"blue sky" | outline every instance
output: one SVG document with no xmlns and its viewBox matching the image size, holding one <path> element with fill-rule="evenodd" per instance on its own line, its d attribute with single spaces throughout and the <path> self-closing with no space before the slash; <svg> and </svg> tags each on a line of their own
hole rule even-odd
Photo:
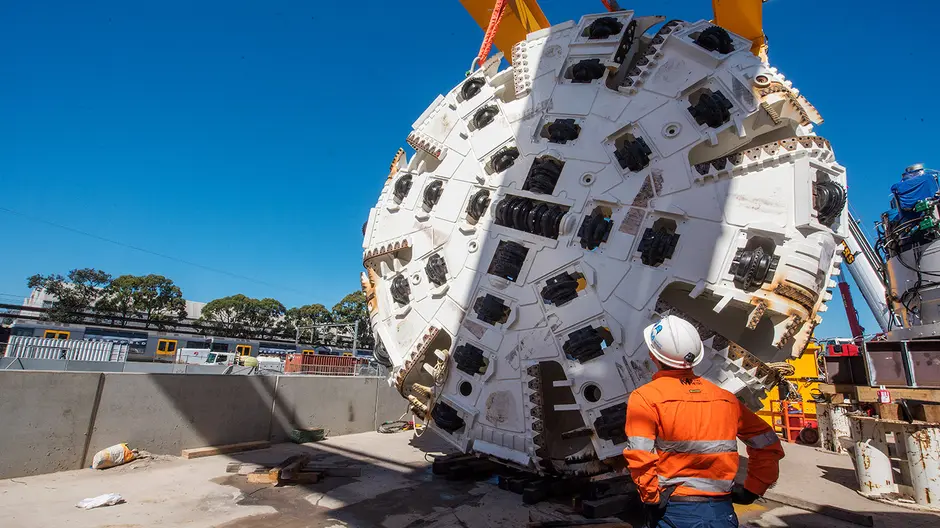
<svg viewBox="0 0 940 528">
<path fill-rule="evenodd" d="M 392 2 L 328 2 L 167 1 L 145 5 L 135 2 L 12 0 L 0 5 L 0 207 L 28 214 L 28 218 L 0 209 L 4 248 L 0 255 L 0 302 L 26 295 L 25 277 L 34 273 L 64 273 L 75 267 L 98 267 L 115 275 L 157 273 L 174 278 L 189 299 L 206 300 L 237 293 L 277 298 L 289 306 L 318 302 L 330 306 L 357 287 L 361 263 L 361 226 L 382 185 L 390 161 L 415 119 L 435 97 L 460 81 L 484 33 L 455 0 Z M 849 170 L 851 202 L 869 224 L 886 207 L 888 189 L 905 166 L 918 161 L 939 168 L 935 131 L 940 119 L 934 88 L 940 80 L 929 31 L 910 32 L 917 20 L 936 20 L 938 8 L 927 2 L 909 3 L 892 14 L 875 2 L 773 0 L 763 5 L 772 61 L 816 106 L 827 121 L 816 131 L 833 142 L 838 160 Z M 691 20 L 711 17 L 711 1 L 622 1 L 637 12 Z M 540 4 L 555 24 L 604 9 L 599 0 L 546 0 Z M 837 294 L 817 336 L 847 334 L 845 317 Z M 171 260 L 45 224 L 38 219 L 175 257 Z M 857 294 L 862 321 L 870 331 L 877 328 Z"/>
</svg>

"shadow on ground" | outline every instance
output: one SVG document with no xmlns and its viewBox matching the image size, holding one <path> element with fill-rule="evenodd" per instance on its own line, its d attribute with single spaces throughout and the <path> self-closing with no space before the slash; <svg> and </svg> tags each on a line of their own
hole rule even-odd
<svg viewBox="0 0 940 528">
<path fill-rule="evenodd" d="M 385 443 L 385 449 L 379 448 L 382 438 L 371 435 L 344 436 L 342 441 L 299 445 L 281 444 L 265 450 L 239 454 L 240 461 L 255 464 L 273 464 L 292 454 L 306 453 L 315 464 L 361 468 L 360 477 L 328 477 L 315 484 L 277 487 L 248 483 L 245 476 L 233 474 L 217 477 L 213 482 L 238 488 L 244 494 L 237 504 L 248 506 L 270 506 L 278 512 L 248 517 L 220 525 L 225 528 L 318 527 L 339 526 L 402 528 L 463 526 L 468 527 L 523 526 L 532 521 L 562 520 L 574 513 L 569 504 L 554 502 L 524 505 L 521 496 L 498 488 L 495 476 L 479 480 L 452 480 L 431 474 L 433 456 L 449 452 L 445 443 L 430 431 L 409 440 L 406 445 L 399 437 Z"/>
<path fill-rule="evenodd" d="M 834 483 L 844 486 L 854 491 L 858 489 L 858 480 L 854 469 L 850 469 L 819 465 L 817 466 L 822 472 L 822 478 Z"/>
</svg>

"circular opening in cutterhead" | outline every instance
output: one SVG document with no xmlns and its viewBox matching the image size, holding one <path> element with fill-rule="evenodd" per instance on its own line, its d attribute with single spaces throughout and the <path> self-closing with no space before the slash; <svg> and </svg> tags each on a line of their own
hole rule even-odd
<svg viewBox="0 0 940 528">
<path fill-rule="evenodd" d="M 464 381 L 459 384 L 459 392 L 464 396 L 469 396 L 472 392 L 473 389 L 472 384 L 466 381 Z"/>
<path fill-rule="evenodd" d="M 663 128 L 662 133 L 664 137 L 669 138 L 674 138 L 680 133 L 681 129 L 681 125 L 678 123 L 667 123 Z"/>
<path fill-rule="evenodd" d="M 584 387 L 583 392 L 585 399 L 592 403 L 597 402 L 601 399 L 601 390 L 597 385 L 589 384 Z"/>
</svg>

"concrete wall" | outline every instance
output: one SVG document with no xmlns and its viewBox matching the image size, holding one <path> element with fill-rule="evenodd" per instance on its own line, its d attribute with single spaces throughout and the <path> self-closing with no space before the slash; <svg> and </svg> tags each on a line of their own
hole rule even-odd
<svg viewBox="0 0 940 528">
<path fill-rule="evenodd" d="M 93 416 L 96 399 L 103 374 L 91 373 L 0 371 L 0 464 L 0 477 L 4 478 L 53 472 L 81 467 L 85 441 Z"/>
<path fill-rule="evenodd" d="M 324 427 L 331 436 L 371 431 L 384 421 L 398 419 L 407 404 L 382 378 L 311 376 L 249 376 L 131 373 L 50 372 L 7 370 L 0 373 L 0 479 L 88 467 L 96 451 L 120 442 L 153 453 L 179 455 L 181 449 L 258 440 L 285 441 L 293 427 Z"/>
<path fill-rule="evenodd" d="M 276 379 L 272 377 L 250 376 L 193 376 L 181 374 L 128 374 L 107 375 L 91 440 L 88 464 L 97 450 L 122 442 L 154 453 L 178 455 L 181 450 L 187 448 L 262 440 L 268 440 L 271 411 Z"/>
</svg>

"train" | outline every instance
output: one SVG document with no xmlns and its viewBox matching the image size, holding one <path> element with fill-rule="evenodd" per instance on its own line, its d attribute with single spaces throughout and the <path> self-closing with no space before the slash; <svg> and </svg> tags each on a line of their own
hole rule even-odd
<svg viewBox="0 0 940 528">
<path fill-rule="evenodd" d="M 286 357 L 292 354 L 309 354 L 354 357 L 373 361 L 373 350 L 298 343 L 280 340 L 262 340 L 225 337 L 152 329 L 114 327 L 105 325 L 75 324 L 15 319 L 10 328 L 10 335 L 47 338 L 95 341 L 106 341 L 129 345 L 127 361 L 175 362 L 180 349 L 200 349 L 222 354 L 234 354 L 238 356 Z"/>
</svg>

